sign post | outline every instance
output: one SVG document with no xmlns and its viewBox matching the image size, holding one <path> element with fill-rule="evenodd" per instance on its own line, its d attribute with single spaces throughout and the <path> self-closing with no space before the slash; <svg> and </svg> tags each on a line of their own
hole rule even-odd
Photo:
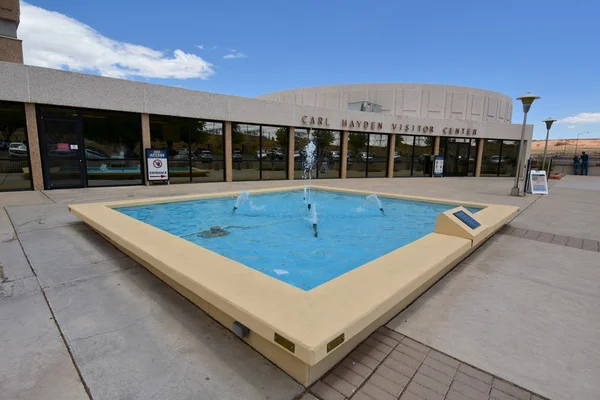
<svg viewBox="0 0 600 400">
<path fill-rule="evenodd" d="M 164 181 L 169 182 L 169 175 L 167 154 L 167 150 L 145 149 L 146 153 L 147 167 L 147 179 L 149 182 Z"/>
<path fill-rule="evenodd" d="M 541 171 L 531 170 L 530 175 L 531 194 L 539 194 L 548 195 L 548 187 L 546 173 L 545 171 Z"/>
<path fill-rule="evenodd" d="M 439 155 L 434 157 L 434 164 L 433 177 L 441 177 L 443 176 L 444 162 L 444 157 Z"/>
</svg>

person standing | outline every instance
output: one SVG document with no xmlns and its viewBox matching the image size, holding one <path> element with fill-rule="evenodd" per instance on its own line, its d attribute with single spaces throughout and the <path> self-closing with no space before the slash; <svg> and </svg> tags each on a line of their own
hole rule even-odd
<svg viewBox="0 0 600 400">
<path fill-rule="evenodd" d="M 574 175 L 578 175 L 579 169 L 579 158 L 576 154 L 573 159 Z"/>
<path fill-rule="evenodd" d="M 582 152 L 581 159 L 582 164 L 581 167 L 581 175 L 588 175 L 589 159 L 589 155 L 585 153 L 587 152 Z"/>
</svg>

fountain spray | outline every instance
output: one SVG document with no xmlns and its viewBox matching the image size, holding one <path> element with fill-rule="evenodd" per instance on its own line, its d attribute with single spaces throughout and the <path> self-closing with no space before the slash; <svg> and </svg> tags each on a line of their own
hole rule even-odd
<svg viewBox="0 0 600 400">
<path fill-rule="evenodd" d="M 311 192 L 312 182 L 311 182 L 316 159 L 316 147 L 311 138 L 309 141 L 305 148 L 305 158 L 303 162 L 303 178 L 305 181 L 304 191 L 304 195 L 308 210 L 311 210 Z M 308 183 L 306 182 L 308 179 Z"/>
<path fill-rule="evenodd" d="M 232 212 L 232 214 L 234 214 L 238 208 L 248 200 L 249 194 L 247 191 L 243 191 L 237 198 L 234 206 Z"/>
<path fill-rule="evenodd" d="M 376 202 L 378 207 L 382 214 L 383 215 L 385 215 L 385 212 L 382 203 L 375 193 L 370 195 L 366 196 L 365 202 L 363 205 L 363 210 L 367 205 L 368 203 L 372 202 Z"/>
<path fill-rule="evenodd" d="M 318 230 L 317 225 L 318 227 L 318 221 L 316 209 L 316 203 L 314 203 L 312 208 L 311 211 L 311 215 L 310 219 L 312 223 L 314 233 L 314 237 L 318 237 Z"/>
</svg>

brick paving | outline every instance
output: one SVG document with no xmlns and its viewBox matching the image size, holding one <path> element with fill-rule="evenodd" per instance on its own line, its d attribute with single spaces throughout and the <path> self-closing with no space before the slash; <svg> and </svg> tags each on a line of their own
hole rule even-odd
<svg viewBox="0 0 600 400">
<path fill-rule="evenodd" d="M 493 375 L 473 367 L 390 329 L 386 327 L 380 327 L 326 375 L 312 386 L 303 399 L 334 400 L 507 400 L 544 400 L 544 398 Z M 538 231 L 537 240 L 542 235 Z M 519 233 L 525 235 L 527 231 Z"/>
<path fill-rule="evenodd" d="M 506 225 L 497 233 L 511 236 L 553 244 L 557 245 L 570 247 L 589 251 L 600 252 L 600 242 L 590 239 L 570 237 L 543 232 L 513 227 L 509 225 Z"/>
</svg>

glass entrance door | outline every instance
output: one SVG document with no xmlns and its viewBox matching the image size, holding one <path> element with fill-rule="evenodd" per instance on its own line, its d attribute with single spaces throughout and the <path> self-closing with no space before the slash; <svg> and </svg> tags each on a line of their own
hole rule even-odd
<svg viewBox="0 0 600 400">
<path fill-rule="evenodd" d="M 81 132 L 81 124 L 79 118 L 49 118 L 42 116 L 40 119 L 40 140 L 42 153 L 45 189 L 68 188 L 78 188 L 85 187 L 85 160 L 83 156 L 83 140 Z"/>
<path fill-rule="evenodd" d="M 446 138 L 444 172 L 444 176 L 467 176 L 472 156 L 470 154 L 470 139 L 464 139 Z"/>
</svg>

